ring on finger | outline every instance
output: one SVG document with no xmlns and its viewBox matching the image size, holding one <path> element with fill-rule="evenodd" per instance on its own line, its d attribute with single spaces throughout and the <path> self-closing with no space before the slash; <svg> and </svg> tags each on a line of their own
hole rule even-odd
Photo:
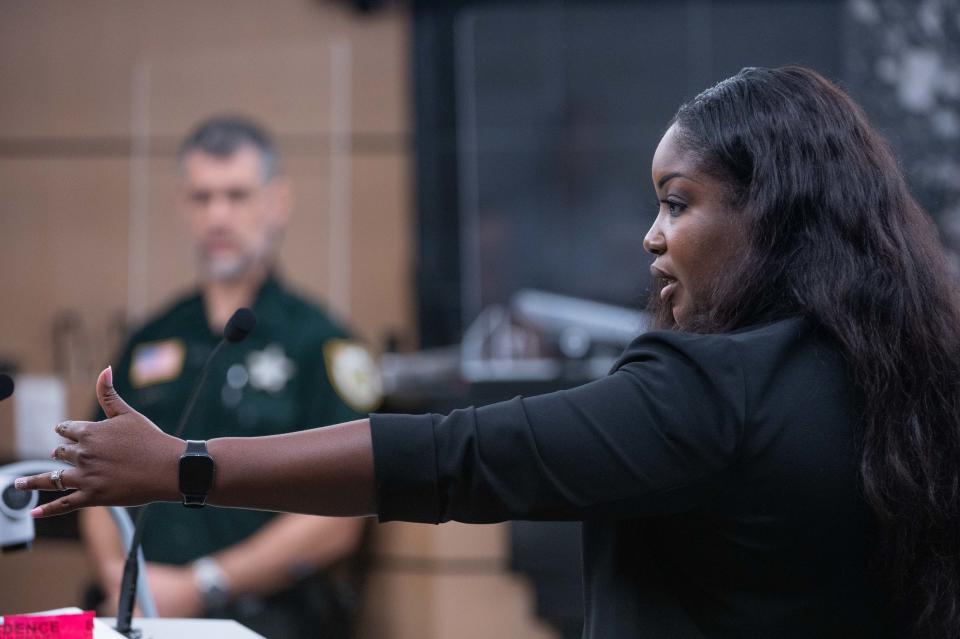
<svg viewBox="0 0 960 639">
<path fill-rule="evenodd" d="M 66 490 L 61 478 L 62 473 L 62 469 L 58 469 L 50 473 L 50 479 L 58 490 L 62 491 Z"/>
</svg>

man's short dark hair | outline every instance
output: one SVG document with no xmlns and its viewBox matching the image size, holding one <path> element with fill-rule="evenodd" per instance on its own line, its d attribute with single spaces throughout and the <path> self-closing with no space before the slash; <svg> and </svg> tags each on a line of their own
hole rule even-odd
<svg viewBox="0 0 960 639">
<path fill-rule="evenodd" d="M 189 152 L 198 151 L 220 158 L 228 158 L 244 147 L 249 147 L 256 151 L 260 159 L 262 178 L 265 183 L 280 174 L 280 158 L 272 139 L 265 129 L 251 120 L 236 116 L 216 116 L 203 121 L 186 137 L 178 149 L 177 159 L 182 168 L 185 157 Z"/>
</svg>

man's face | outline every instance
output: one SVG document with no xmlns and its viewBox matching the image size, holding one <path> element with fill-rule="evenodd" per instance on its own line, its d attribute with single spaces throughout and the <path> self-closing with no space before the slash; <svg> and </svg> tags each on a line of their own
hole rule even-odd
<svg viewBox="0 0 960 639">
<path fill-rule="evenodd" d="M 253 148 L 241 147 L 229 157 L 213 156 L 198 150 L 189 152 L 183 159 L 181 196 L 183 212 L 195 243 L 200 274 L 203 278 L 218 281 L 230 281 L 240 279 L 254 268 L 266 264 L 271 258 L 287 221 L 289 205 L 288 186 L 278 177 L 264 183 L 260 158 Z"/>
</svg>

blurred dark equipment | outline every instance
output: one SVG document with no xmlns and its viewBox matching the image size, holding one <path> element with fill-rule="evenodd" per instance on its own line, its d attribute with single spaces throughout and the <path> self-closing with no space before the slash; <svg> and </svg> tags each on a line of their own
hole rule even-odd
<svg viewBox="0 0 960 639">
<path fill-rule="evenodd" d="M 13 379 L 8 375 L 0 373 L 0 401 L 3 401 L 12 395 L 15 387 Z"/>
<path fill-rule="evenodd" d="M 15 473 L 0 473 L 0 553 L 4 553 L 30 549 L 34 535 L 33 519 L 28 514 L 37 503 L 37 491 L 19 491 L 14 487 Z M 0 402 L 14 394 L 15 386 L 13 378 L 0 372 Z M 8 468 L 3 466 L 0 471 Z"/>
<path fill-rule="evenodd" d="M 30 549 L 35 536 L 35 532 L 33 520 L 29 513 L 37 505 L 38 491 L 29 490 L 25 491 L 19 490 L 14 487 L 14 481 L 19 475 L 20 465 L 12 464 L 0 467 L 0 553 L 16 552 Z"/>
<path fill-rule="evenodd" d="M 383 0 L 354 0 L 353 3 L 356 9 L 362 13 L 371 13 L 376 10 L 382 8 L 384 4 Z"/>
<path fill-rule="evenodd" d="M 386 4 L 385 0 L 346 0 L 342 3 L 349 5 L 358 12 L 364 14 L 371 14 L 379 10 L 383 9 Z"/>
<path fill-rule="evenodd" d="M 498 400 L 503 392 L 517 391 L 505 398 L 518 394 L 530 394 L 570 387 L 597 379 L 608 373 L 617 357 L 633 338 L 646 330 L 649 321 L 646 314 L 628 309 L 586 300 L 532 290 L 521 290 L 515 294 L 507 306 L 494 305 L 484 309 L 467 329 L 460 345 L 405 354 L 388 352 L 381 355 L 381 369 L 385 392 L 393 404 L 410 402 L 416 405 L 432 406 L 435 400 L 461 394 L 471 384 L 471 400 L 486 403 Z M 480 387 L 493 390 L 491 395 L 475 394 Z"/>
</svg>

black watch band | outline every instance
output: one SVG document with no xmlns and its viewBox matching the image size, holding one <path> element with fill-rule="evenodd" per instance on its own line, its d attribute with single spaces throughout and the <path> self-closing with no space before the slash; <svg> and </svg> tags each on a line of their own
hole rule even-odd
<svg viewBox="0 0 960 639">
<path fill-rule="evenodd" d="M 184 454 L 179 459 L 179 486 L 183 501 L 183 505 L 187 507 L 200 507 L 204 506 L 208 495 L 212 487 L 215 467 L 212 457 L 208 453 L 205 441 L 187 440 Z"/>
</svg>

